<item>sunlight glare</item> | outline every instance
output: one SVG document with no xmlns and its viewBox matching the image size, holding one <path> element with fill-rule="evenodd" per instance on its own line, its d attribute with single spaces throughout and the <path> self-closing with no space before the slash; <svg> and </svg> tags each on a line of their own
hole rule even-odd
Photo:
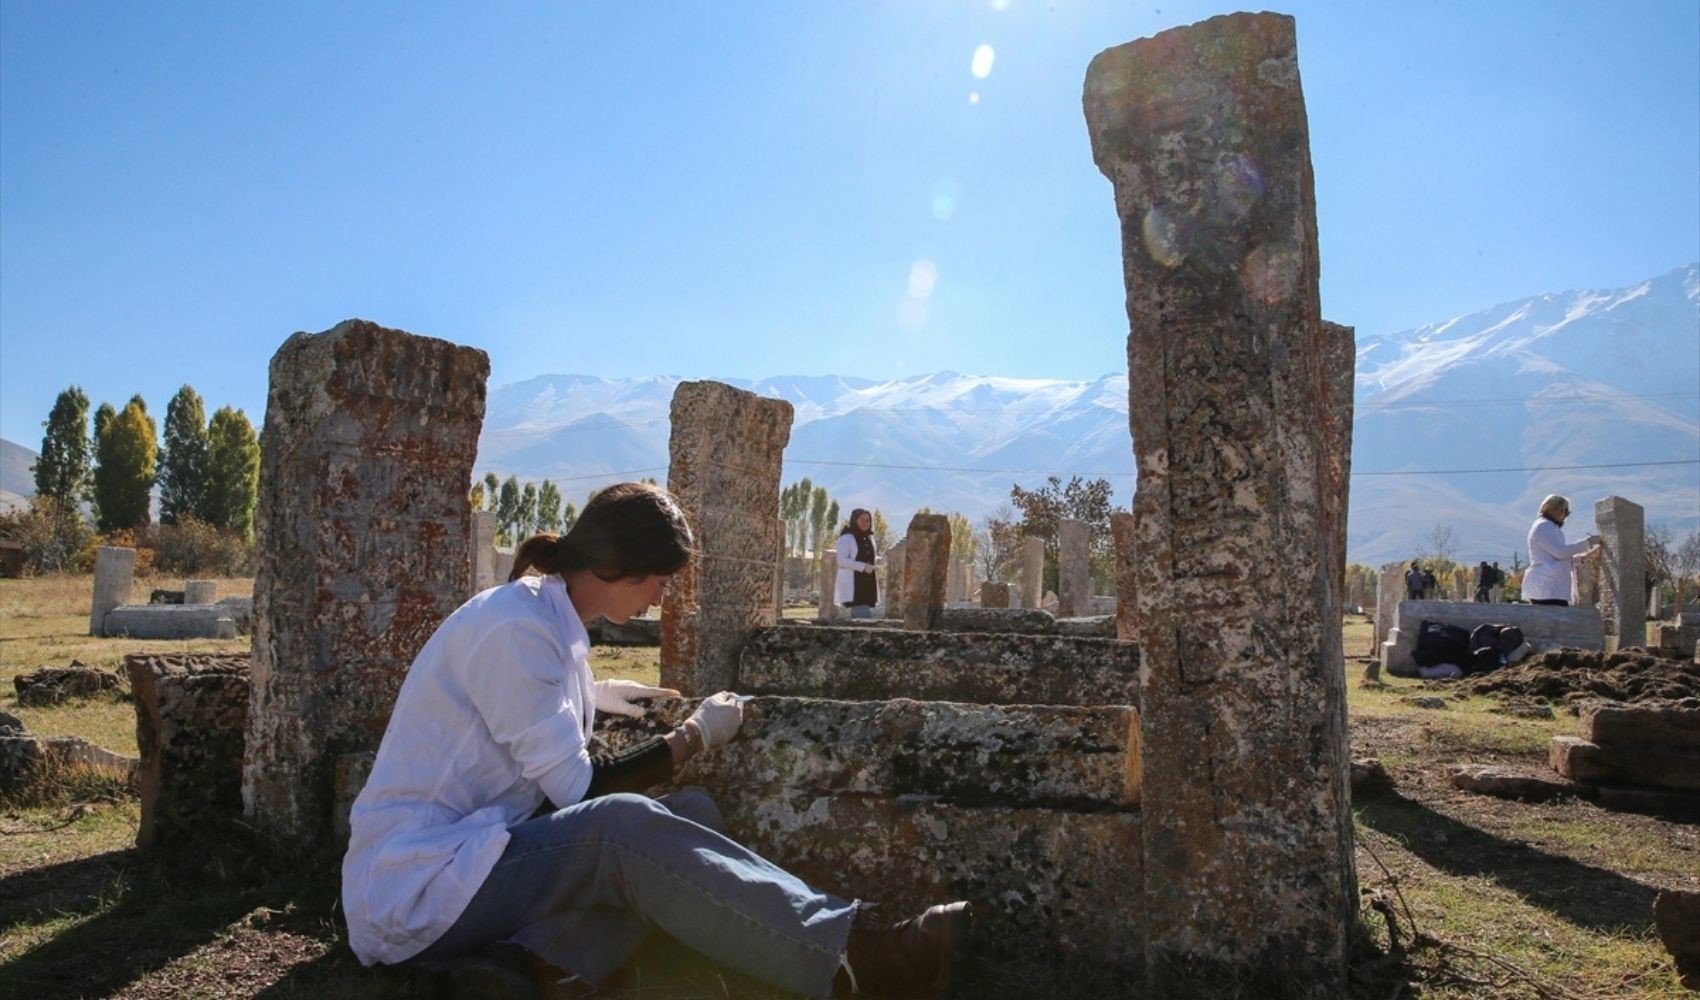
<svg viewBox="0 0 1700 1000">
<path fill-rule="evenodd" d="M 1011 6 L 1012 0 L 990 0 L 990 5 L 993 10 L 998 11 L 1002 11 L 1006 10 Z"/>
<path fill-rule="evenodd" d="M 991 45 L 981 44 L 974 51 L 971 62 L 971 74 L 978 79 L 986 79 L 992 70 L 995 54 Z"/>
<path fill-rule="evenodd" d="M 1152 206 L 1144 215 L 1142 222 L 1142 235 L 1145 246 L 1152 259 L 1166 267 L 1177 267 L 1186 257 L 1178 219 L 1173 214 L 1158 206 Z"/>
<path fill-rule="evenodd" d="M 908 279 L 908 295 L 915 300 L 924 300 L 930 297 L 937 283 L 938 271 L 936 264 L 929 259 L 923 258 L 915 261 L 911 267 Z"/>
<path fill-rule="evenodd" d="M 969 93 L 968 100 L 971 105 L 977 105 L 980 101 L 980 95 L 978 91 L 973 91 Z"/>
</svg>

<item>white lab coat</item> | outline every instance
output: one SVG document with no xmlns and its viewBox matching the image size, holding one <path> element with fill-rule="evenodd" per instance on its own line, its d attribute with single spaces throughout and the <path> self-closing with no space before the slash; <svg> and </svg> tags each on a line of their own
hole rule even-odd
<svg viewBox="0 0 1700 1000">
<path fill-rule="evenodd" d="M 839 536 L 836 545 L 837 570 L 835 578 L 834 601 L 841 606 L 851 602 L 854 597 L 854 572 L 874 572 L 875 563 L 865 563 L 857 561 L 858 546 L 854 534 L 846 533 Z"/>
<path fill-rule="evenodd" d="M 1530 565 L 1523 579 L 1521 591 L 1523 600 L 1562 600 L 1569 601 L 1573 599 L 1572 559 L 1591 550 L 1592 546 L 1588 539 L 1573 543 L 1566 543 L 1560 526 L 1544 516 L 1538 516 L 1528 534 Z"/>
<path fill-rule="evenodd" d="M 587 739 L 594 721 L 595 687 L 588 665 L 589 639 L 559 576 L 525 578 L 479 593 L 444 621 L 415 659 L 402 686 L 370 777 L 351 810 L 351 839 L 343 863 L 342 897 L 352 949 L 364 964 L 400 962 L 423 951 L 454 923 L 502 855 L 512 826 L 529 818 L 546 797 L 561 807 L 580 802 L 592 778 Z"/>
</svg>

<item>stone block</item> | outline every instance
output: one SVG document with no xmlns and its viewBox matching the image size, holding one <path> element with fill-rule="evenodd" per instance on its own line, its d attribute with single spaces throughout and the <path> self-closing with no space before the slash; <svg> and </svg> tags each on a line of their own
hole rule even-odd
<svg viewBox="0 0 1700 1000">
<path fill-rule="evenodd" d="M 1108 639 L 1019 634 L 944 632 L 916 633 L 903 630 L 784 625 L 755 632 L 741 654 L 738 689 L 748 692 L 862 700 L 901 698 L 993 704 L 1088 705 L 1138 705 L 1139 646 Z"/>
<path fill-rule="evenodd" d="M 187 580 L 185 584 L 183 604 L 212 604 L 217 602 L 217 582 L 210 580 Z"/>
<path fill-rule="evenodd" d="M 838 617 L 839 607 L 835 600 L 837 567 L 837 559 L 836 552 L 826 552 L 821 555 L 821 563 L 819 577 L 819 599 L 817 609 L 817 617 L 823 621 L 830 621 Z"/>
<path fill-rule="evenodd" d="M 1638 785 L 1691 791 L 1700 789 L 1700 751 L 1649 747 L 1603 747 L 1576 737 L 1556 736 L 1549 742 L 1549 763 L 1559 774 L 1576 781 Z"/>
<path fill-rule="evenodd" d="M 981 584 L 980 591 L 980 606 L 985 609 L 1010 609 L 1010 583 L 987 581 Z"/>
<path fill-rule="evenodd" d="M 1044 539 L 1036 536 L 1029 536 L 1022 540 L 1021 556 L 1022 560 L 1021 583 L 1021 607 L 1028 609 L 1040 609 L 1044 591 L 1044 579 L 1045 546 Z"/>
<path fill-rule="evenodd" d="M 409 663 L 441 621 L 465 600 L 472 586 L 472 519 L 467 496 L 484 410 L 489 361 L 483 352 L 353 319 L 323 333 L 292 335 L 273 356 L 261 452 L 251 704 L 242 792 L 247 812 L 283 832 L 320 840 L 331 831 L 334 756 L 378 745 Z"/>
<path fill-rule="evenodd" d="M 1660 706 L 1656 707 L 1603 702 L 1589 702 L 1580 707 L 1579 737 L 1584 741 L 1603 746 L 1642 746 L 1700 750 L 1700 709 Z"/>
<path fill-rule="evenodd" d="M 1581 786 L 1588 789 L 1588 795 L 1602 807 L 1616 811 L 1652 815 L 1685 822 L 1700 821 L 1700 794 L 1690 791 L 1631 785 L 1597 784 Z"/>
<path fill-rule="evenodd" d="M 904 603 L 904 628 L 923 630 L 938 628 L 940 612 L 944 609 L 947 579 L 950 560 L 951 536 L 948 516 L 933 514 L 915 514 L 911 521 L 905 539 L 903 599 Z"/>
<path fill-rule="evenodd" d="M 1057 634 L 1081 638 L 1115 638 L 1117 633 L 1117 619 L 1112 615 L 1098 615 L 1086 617 L 1057 618 L 1055 625 Z"/>
<path fill-rule="evenodd" d="M 250 693 L 250 658 L 245 655 L 149 655 L 128 655 L 124 662 L 136 708 L 141 816 L 137 834 L 137 847 L 170 846 L 175 835 L 200 827 L 208 817 L 233 818 L 242 814 L 242 767 Z"/>
<path fill-rule="evenodd" d="M 52 706 L 73 698 L 89 698 L 122 691 L 124 685 L 116 674 L 73 661 L 71 666 L 62 668 L 44 667 L 32 672 L 17 675 L 13 679 L 18 705 L 28 707 Z"/>
<path fill-rule="evenodd" d="M 92 636 L 105 636 L 105 617 L 111 609 L 130 603 L 133 584 L 136 553 L 132 548 L 102 546 L 97 549 L 94 576 L 94 586 L 88 633 Z"/>
<path fill-rule="evenodd" d="M 773 625 L 778 618 L 773 598 L 775 578 L 780 572 L 777 520 L 780 469 L 793 418 L 792 404 L 710 381 L 680 382 L 671 403 L 668 488 L 677 498 L 696 535 L 698 556 L 674 577 L 664 596 L 662 612 L 661 683 L 692 694 L 707 694 L 735 685 L 737 651 L 752 629 Z"/>
<path fill-rule="evenodd" d="M 149 604 L 117 606 L 107 613 L 105 634 L 140 639 L 235 639 L 238 633 L 236 622 L 230 609 L 218 604 Z"/>
</svg>

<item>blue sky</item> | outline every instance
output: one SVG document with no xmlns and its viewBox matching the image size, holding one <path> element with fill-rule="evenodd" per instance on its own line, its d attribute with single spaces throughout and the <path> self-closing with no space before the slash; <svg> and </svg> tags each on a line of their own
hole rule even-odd
<svg viewBox="0 0 1700 1000">
<path fill-rule="evenodd" d="M 287 335 L 356 316 L 486 349 L 498 384 L 546 373 L 751 377 L 832 372 L 886 379 L 936 370 L 1085 380 L 1126 366 L 1120 247 L 1110 188 L 1093 166 L 1079 100 L 1086 65 L 1101 49 L 1231 9 L 1210 4 L 1008 0 L 867 3 L 137 4 L 0 1 L 0 436 L 35 448 L 55 393 L 76 382 L 98 403 L 143 394 L 158 415 L 181 383 L 262 419 L 268 358 Z M 1369 337 L 1541 292 L 1626 285 L 1700 258 L 1700 5 L 1688 0 L 1614 2 L 1294 2 L 1317 185 L 1324 313 Z M 974 74 L 979 47 L 990 46 L 990 72 Z"/>
</svg>

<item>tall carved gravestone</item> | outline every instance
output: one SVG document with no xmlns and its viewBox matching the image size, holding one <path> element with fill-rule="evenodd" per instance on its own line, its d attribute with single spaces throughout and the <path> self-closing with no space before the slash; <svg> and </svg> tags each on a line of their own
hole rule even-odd
<svg viewBox="0 0 1700 1000">
<path fill-rule="evenodd" d="M 90 636 L 106 636 L 104 621 L 107 613 L 117 607 L 130 603 L 133 585 L 136 550 L 132 548 L 101 546 L 97 547 L 89 630 Z"/>
<path fill-rule="evenodd" d="M 1134 516 L 1130 513 L 1118 511 L 1110 515 L 1115 555 L 1116 609 L 1116 635 L 1119 640 L 1137 640 L 1137 572 Z"/>
<path fill-rule="evenodd" d="M 1393 628 L 1399 602 L 1405 598 L 1404 574 L 1407 568 L 1403 563 L 1390 563 L 1382 566 L 1378 577 L 1376 611 L 1374 629 L 1373 650 L 1379 650 Z"/>
<path fill-rule="evenodd" d="M 1608 496 L 1595 504 L 1597 532 L 1601 539 L 1599 562 L 1599 599 L 1608 650 L 1646 645 L 1646 573 L 1644 508 L 1620 496 Z"/>
<path fill-rule="evenodd" d="M 1022 539 L 1021 606 L 1028 609 L 1036 609 L 1040 607 L 1044 590 L 1043 583 L 1045 552 L 1044 538 L 1035 536 L 1029 536 Z"/>
<path fill-rule="evenodd" d="M 898 619 L 903 618 L 903 578 L 906 544 L 901 539 L 889 549 L 885 556 L 885 575 L 886 587 L 884 597 L 887 618 Z"/>
<path fill-rule="evenodd" d="M 1062 518 L 1058 520 L 1059 617 L 1071 617 L 1089 614 L 1091 593 L 1089 557 L 1090 527 L 1086 522 L 1071 518 Z"/>
<path fill-rule="evenodd" d="M 319 334 L 297 333 L 272 358 L 261 462 L 250 702 L 242 787 L 244 809 L 290 833 L 312 837 L 330 829 L 335 759 L 343 753 L 376 749 L 410 661 L 442 619 L 465 600 L 472 584 L 470 478 L 484 411 L 488 359 L 482 351 L 353 319 Z"/>
<path fill-rule="evenodd" d="M 948 517 L 944 515 L 915 514 L 905 535 L 903 573 L 904 629 L 931 630 L 937 628 L 944 607 L 951 546 L 951 534 Z"/>
<path fill-rule="evenodd" d="M 777 624 L 773 600 L 774 575 L 780 573 L 777 511 L 783 450 L 788 442 L 793 416 L 792 404 L 710 381 L 681 382 L 672 399 L 668 486 L 680 502 L 697 539 L 697 557 L 675 577 L 664 595 L 660 681 L 689 695 L 707 695 L 736 685 L 738 650 L 753 629 Z"/>
<path fill-rule="evenodd" d="M 1292 17 L 1236 13 L 1102 52 L 1088 68 L 1084 104 L 1096 163 L 1112 183 L 1121 224 L 1130 333 L 1128 370 L 1153 376 L 1129 400 L 1139 479 L 1135 500 L 1141 664 L 1147 984 L 1160 994 L 1201 992 L 1250 977 L 1294 984 L 1316 996 L 1339 996 L 1356 895 L 1348 785 L 1339 597 L 1332 578 L 1339 513 L 1331 509 L 1329 454 L 1337 445 L 1329 343 L 1320 318 L 1313 182 Z"/>
</svg>

